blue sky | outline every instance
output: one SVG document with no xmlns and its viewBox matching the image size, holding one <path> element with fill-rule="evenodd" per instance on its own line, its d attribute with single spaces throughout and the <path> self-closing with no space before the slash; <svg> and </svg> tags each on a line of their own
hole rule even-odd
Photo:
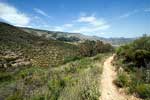
<svg viewBox="0 0 150 100">
<path fill-rule="evenodd" d="M 150 35 L 150 0 L 0 0 L 0 21 L 8 22 L 9 23 L 18 26 L 29 27 L 49 30 L 54 31 L 61 31 L 77 33 L 83 33 L 83 34 L 92 36 L 94 35 L 102 37 L 136 37 L 141 36 L 141 35 L 146 33 Z"/>
</svg>

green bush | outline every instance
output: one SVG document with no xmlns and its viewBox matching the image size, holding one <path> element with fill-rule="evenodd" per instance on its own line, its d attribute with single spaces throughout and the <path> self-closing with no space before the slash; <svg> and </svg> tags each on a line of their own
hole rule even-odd
<svg viewBox="0 0 150 100">
<path fill-rule="evenodd" d="M 34 97 L 30 100 L 45 100 L 45 96 L 41 95 L 39 95 Z"/>
<path fill-rule="evenodd" d="M 127 73 L 122 73 L 124 72 L 120 73 L 118 74 L 120 75 L 118 75 L 116 80 L 113 82 L 119 87 L 124 87 L 128 86 L 129 82 L 129 79 L 127 75 L 125 74 Z"/>
<path fill-rule="evenodd" d="M 57 100 L 61 92 L 66 85 L 65 79 L 56 78 L 58 79 L 54 79 L 48 82 L 48 86 L 50 91 L 51 91 L 51 95 L 50 100 Z"/>
<path fill-rule="evenodd" d="M 129 76 L 131 77 L 131 82 L 130 83 L 128 92 L 131 93 L 135 93 L 136 91 L 136 87 L 140 84 L 140 80 L 138 80 L 136 76 L 133 74 Z"/>
<path fill-rule="evenodd" d="M 150 45 L 150 36 L 144 36 L 140 38 L 129 44 L 119 47 L 116 52 L 119 60 L 120 56 L 122 59 L 123 57 L 125 62 L 123 63 L 128 63 L 132 62 L 137 65 L 135 66 L 138 67 L 144 67 L 144 68 L 148 67 L 148 65 L 150 62 L 150 47 L 149 49 Z"/>
<path fill-rule="evenodd" d="M 15 92 L 14 94 L 6 98 L 6 100 L 23 100 L 23 98 L 19 92 Z"/>
<path fill-rule="evenodd" d="M 144 98 L 149 98 L 150 100 L 150 84 L 141 84 L 136 87 L 136 92 L 140 97 L 146 99 Z"/>
<path fill-rule="evenodd" d="M 139 67 L 143 66 L 141 67 L 147 67 L 146 64 L 146 59 L 149 63 L 150 59 L 150 52 L 145 50 L 136 50 L 134 54 L 134 58 L 136 65 L 138 65 Z"/>
<path fill-rule="evenodd" d="M 150 98 L 150 90 L 149 77 L 149 73 L 150 55 L 150 36 L 148 36 L 144 35 L 144 36 L 136 40 L 129 44 L 119 47 L 117 51 L 115 52 L 117 53 L 116 60 L 117 64 L 119 63 L 119 65 L 120 66 L 122 66 L 123 70 L 129 74 L 130 79 L 129 81 L 127 76 L 126 78 L 126 75 L 120 75 L 120 73 L 115 81 L 115 83 L 120 87 L 126 87 L 130 90 L 127 92 L 131 93 L 135 93 L 139 95 L 139 97 L 149 100 Z M 118 63 L 120 62 L 119 61 L 122 59 L 122 62 Z"/>
<path fill-rule="evenodd" d="M 0 82 L 5 82 L 11 80 L 12 80 L 12 75 L 11 74 L 6 72 L 7 73 L 3 72 L 0 72 Z"/>
<path fill-rule="evenodd" d="M 85 87 L 81 93 L 82 97 L 83 100 L 99 100 L 100 93 L 96 85 L 94 87 L 93 83 L 92 86 L 86 87 Z"/>
<path fill-rule="evenodd" d="M 101 61 L 101 60 L 103 56 L 104 55 L 100 55 L 100 54 L 96 56 L 92 59 L 94 60 L 98 60 Z"/>
<path fill-rule="evenodd" d="M 121 54 L 122 48 L 120 47 L 121 48 L 116 48 L 116 54 L 119 55 Z"/>
<path fill-rule="evenodd" d="M 77 72 L 78 69 L 77 66 L 70 65 L 70 67 L 65 67 L 65 71 L 68 73 L 73 73 Z"/>
<path fill-rule="evenodd" d="M 64 64 L 67 63 L 71 61 L 73 61 L 81 59 L 81 57 L 77 56 L 68 56 L 70 57 L 65 57 L 64 60 Z"/>
</svg>

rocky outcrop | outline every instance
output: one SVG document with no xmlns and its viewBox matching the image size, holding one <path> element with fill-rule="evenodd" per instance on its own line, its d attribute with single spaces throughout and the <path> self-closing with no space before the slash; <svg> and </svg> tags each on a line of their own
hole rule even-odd
<svg viewBox="0 0 150 100">
<path fill-rule="evenodd" d="M 13 52 L 9 51 L 7 51 L 0 54 L 0 69 L 9 70 L 7 69 L 12 69 L 20 67 L 27 66 L 31 65 L 31 61 L 28 59 L 23 57 L 21 53 L 17 54 Z"/>
</svg>

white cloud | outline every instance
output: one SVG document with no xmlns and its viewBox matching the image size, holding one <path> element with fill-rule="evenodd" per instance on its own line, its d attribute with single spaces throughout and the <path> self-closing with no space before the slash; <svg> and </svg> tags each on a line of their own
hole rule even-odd
<svg viewBox="0 0 150 100">
<path fill-rule="evenodd" d="M 50 16 L 42 10 L 37 8 L 34 8 L 34 11 L 39 14 L 43 15 L 43 16 L 51 18 L 51 16 Z"/>
<path fill-rule="evenodd" d="M 133 10 L 133 11 L 123 14 L 120 16 L 119 17 L 120 19 L 129 17 L 130 16 L 139 12 L 138 10 Z"/>
<path fill-rule="evenodd" d="M 19 26 L 25 26 L 29 24 L 30 20 L 30 19 L 26 14 L 22 13 L 20 11 L 19 12 L 17 8 L 16 10 L 16 8 L 5 3 L 0 3 L 0 19 L 1 19 L 12 24 Z"/>
<path fill-rule="evenodd" d="M 100 32 L 103 30 L 105 30 L 109 28 L 110 26 L 104 19 L 98 18 L 93 14 L 91 16 L 83 15 L 85 16 L 81 16 L 75 21 L 79 23 L 77 24 L 84 24 L 84 26 L 80 27 L 76 28 L 78 29 L 73 30 L 73 32 L 86 33 L 92 33 L 97 32 L 95 33 Z"/>
<path fill-rule="evenodd" d="M 86 22 L 93 23 L 91 22 L 95 21 L 95 17 L 93 16 L 82 16 L 78 19 L 76 20 L 79 22 Z"/>
<path fill-rule="evenodd" d="M 101 19 L 97 19 L 96 17 L 92 15 L 93 16 L 81 16 L 78 20 L 77 18 L 77 22 L 83 22 L 91 24 L 95 26 L 101 25 L 105 24 L 105 21 Z"/>
<path fill-rule="evenodd" d="M 93 34 L 93 35 L 96 34 L 102 33 L 102 31 L 106 30 L 111 27 L 110 26 L 104 19 L 97 18 L 95 15 L 88 16 L 85 14 L 80 16 L 78 16 L 80 17 L 75 20 L 71 21 L 73 23 L 69 24 L 65 24 L 60 26 L 55 26 L 53 29 L 56 31 L 64 31 L 78 33 L 82 33 L 90 35 Z"/>
</svg>

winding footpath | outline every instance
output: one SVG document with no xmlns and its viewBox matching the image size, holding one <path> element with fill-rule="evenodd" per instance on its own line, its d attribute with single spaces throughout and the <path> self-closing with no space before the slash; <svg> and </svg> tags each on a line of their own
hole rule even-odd
<svg viewBox="0 0 150 100">
<path fill-rule="evenodd" d="M 140 100 L 138 99 L 133 96 L 129 96 L 123 93 L 120 93 L 115 85 L 114 86 L 113 80 L 115 79 L 116 75 L 116 73 L 114 69 L 116 67 L 113 67 L 111 63 L 114 57 L 115 56 L 112 56 L 107 59 L 106 60 L 104 63 L 102 76 L 101 79 L 101 95 L 99 99 L 100 100 Z"/>
</svg>

